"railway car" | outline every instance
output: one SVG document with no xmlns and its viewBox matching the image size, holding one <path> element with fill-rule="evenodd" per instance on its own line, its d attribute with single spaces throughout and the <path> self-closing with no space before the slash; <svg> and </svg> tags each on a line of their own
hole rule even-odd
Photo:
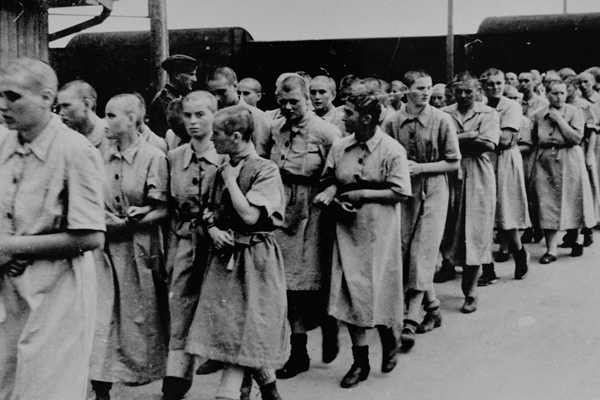
<svg viewBox="0 0 600 400">
<path fill-rule="evenodd" d="M 388 80 L 399 79 L 406 70 L 420 68 L 425 69 L 432 75 L 434 82 L 444 82 L 446 78 L 446 36 L 292 41 L 254 41 L 250 33 L 240 27 L 170 30 L 170 52 L 187 54 L 200 60 L 197 89 L 203 88 L 205 75 L 210 68 L 222 65 L 232 66 L 240 78 L 251 76 L 263 83 L 264 99 L 260 104 L 266 108 L 274 108 L 273 87 L 276 77 L 282 72 L 303 70 L 312 75 L 326 74 L 337 80 L 351 72 L 359 76 L 375 76 Z M 492 17 L 484 19 L 475 35 L 455 35 L 454 66 L 456 71 L 468 69 L 477 74 L 490 67 L 517 72 L 534 68 L 543 71 L 568 66 L 578 71 L 600 64 L 600 13 L 510 17 Z M 120 92 L 136 90 L 150 100 L 156 91 L 152 86 L 150 32 L 119 32 L 115 33 L 82 33 L 73 38 L 64 49 L 52 49 L 51 61 L 62 83 L 79 77 L 91 83 L 99 91 L 99 114 L 110 96 Z"/>
</svg>

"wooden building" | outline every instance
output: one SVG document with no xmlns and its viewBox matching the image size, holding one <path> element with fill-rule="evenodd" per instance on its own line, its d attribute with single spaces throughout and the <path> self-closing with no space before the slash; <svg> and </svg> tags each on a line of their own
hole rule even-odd
<svg viewBox="0 0 600 400">
<path fill-rule="evenodd" d="M 70 34 L 102 22 L 109 14 L 114 0 L 0 0 L 0 67 L 6 65 L 10 60 L 20 57 L 30 57 L 48 61 L 49 56 L 48 47 L 49 38 L 48 25 L 48 8 L 61 7 L 97 5 L 103 5 L 103 11 L 102 18 L 97 17 L 69 29 Z"/>
</svg>

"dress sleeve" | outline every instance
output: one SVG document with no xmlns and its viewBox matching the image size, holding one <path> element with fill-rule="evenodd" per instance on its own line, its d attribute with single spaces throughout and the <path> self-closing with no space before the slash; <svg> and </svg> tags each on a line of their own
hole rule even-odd
<svg viewBox="0 0 600 400">
<path fill-rule="evenodd" d="M 146 180 L 147 190 L 147 198 L 163 202 L 168 202 L 169 184 L 169 177 L 168 166 L 166 158 L 163 154 L 157 152 L 150 162 Z"/>
<path fill-rule="evenodd" d="M 246 197 L 249 203 L 256 207 L 264 209 L 269 217 L 276 220 L 283 220 L 285 205 L 285 195 L 278 167 L 274 163 L 269 162 L 264 164 L 255 177 L 250 188 L 246 193 Z"/>
<path fill-rule="evenodd" d="M 522 111 L 520 106 L 515 101 L 510 101 L 506 111 L 502 117 L 500 123 L 500 129 L 504 129 L 509 128 L 513 129 L 515 132 L 518 132 L 521 125 L 522 117 Z"/>
<path fill-rule="evenodd" d="M 440 113 L 441 117 L 440 128 L 440 148 L 444 150 L 440 152 L 444 160 L 453 161 L 462 159 L 459 147 L 459 143 L 455 126 L 449 115 L 445 113 Z"/>
<path fill-rule="evenodd" d="M 386 164 L 387 164 L 385 181 L 391 185 L 390 189 L 399 194 L 410 196 L 412 191 L 407 158 L 405 149 L 401 145 L 390 148 L 390 152 Z"/>
<path fill-rule="evenodd" d="M 523 116 L 521 126 L 519 130 L 518 142 L 516 143 L 520 144 L 533 145 L 533 139 L 532 135 L 533 125 L 532 121 L 528 117 Z"/>
<path fill-rule="evenodd" d="M 72 230 L 82 230 L 105 231 L 104 201 L 103 194 L 104 168 L 103 161 L 99 151 L 90 144 L 87 144 L 70 153 L 67 175 L 68 206 L 67 211 L 67 229 Z"/>
<path fill-rule="evenodd" d="M 500 131 L 499 114 L 495 110 L 491 109 L 491 112 L 485 112 L 481 113 L 482 117 L 481 123 L 479 127 L 480 131 L 477 139 L 481 140 L 485 140 L 490 142 L 498 146 Z"/>
<path fill-rule="evenodd" d="M 336 147 L 332 146 L 327 156 L 325 165 L 322 172 L 319 185 L 321 191 L 332 185 L 336 184 L 337 182 L 335 171 L 335 157 Z"/>
</svg>

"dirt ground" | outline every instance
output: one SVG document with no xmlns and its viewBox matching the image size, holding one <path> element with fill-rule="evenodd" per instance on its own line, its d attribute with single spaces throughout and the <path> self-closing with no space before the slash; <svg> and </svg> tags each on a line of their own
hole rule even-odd
<svg viewBox="0 0 600 400">
<path fill-rule="evenodd" d="M 532 256 L 529 275 L 522 281 L 513 280 L 514 261 L 495 265 L 499 280 L 496 284 L 480 289 L 479 309 L 473 314 L 465 315 L 458 312 L 462 302 L 459 274 L 454 281 L 435 285 L 442 304 L 443 326 L 431 332 L 417 337 L 417 343 L 409 353 L 401 354 L 397 368 L 390 374 L 380 373 L 381 347 L 376 331 L 369 332 L 370 357 L 372 370 L 369 379 L 352 389 L 340 389 L 339 382 L 352 363 L 350 338 L 345 327 L 340 330 L 341 352 L 333 363 L 326 365 L 321 362 L 320 330 L 309 333 L 309 353 L 311 357 L 311 370 L 292 379 L 277 382 L 284 400 L 327 399 L 335 400 L 390 399 L 416 399 L 557 400 L 568 399 L 589 400 L 600 399 L 600 233 L 596 231 L 596 243 L 586 249 L 582 257 L 572 258 L 568 256 L 570 250 L 559 249 L 559 261 L 549 265 L 542 265 L 537 261 L 545 251 L 544 243 L 526 245 Z M 161 381 L 138 387 L 125 387 L 117 385 L 113 391 L 112 399 L 160 399 Z M 197 376 L 187 399 L 202 400 L 213 399 L 221 376 L 217 373 L 209 376 Z M 259 391 L 255 386 L 252 399 L 260 399 Z"/>
</svg>

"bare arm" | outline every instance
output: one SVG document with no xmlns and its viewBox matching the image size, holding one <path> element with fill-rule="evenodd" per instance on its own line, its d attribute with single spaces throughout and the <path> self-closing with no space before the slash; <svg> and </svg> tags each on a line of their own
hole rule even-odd
<svg viewBox="0 0 600 400">
<path fill-rule="evenodd" d="M 237 183 L 237 177 L 239 174 L 239 168 L 235 168 L 228 164 L 223 170 L 222 175 L 230 195 L 233 207 L 244 222 L 248 225 L 252 225 L 256 224 L 262 211 L 257 207 L 250 204 L 245 196 L 240 189 Z"/>
<path fill-rule="evenodd" d="M 0 264 L 6 263 L 14 257 L 25 258 L 64 258 L 76 256 L 83 252 L 93 250 L 103 246 L 104 242 L 104 233 L 99 231 L 81 230 L 74 230 L 65 232 L 42 235 L 16 236 L 0 236 Z M 8 261 L 5 257 L 9 257 Z"/>
<path fill-rule="evenodd" d="M 352 203 L 372 203 L 393 204 L 405 200 L 407 197 L 390 189 L 362 189 L 358 190 L 354 190 L 343 193 L 339 196 L 342 201 L 348 201 Z"/>
<path fill-rule="evenodd" d="M 408 161 L 409 165 L 409 171 L 411 176 L 422 174 L 440 174 L 453 171 L 458 170 L 460 166 L 460 160 L 440 160 L 440 161 L 428 163 L 417 163 L 413 161 Z"/>
</svg>

